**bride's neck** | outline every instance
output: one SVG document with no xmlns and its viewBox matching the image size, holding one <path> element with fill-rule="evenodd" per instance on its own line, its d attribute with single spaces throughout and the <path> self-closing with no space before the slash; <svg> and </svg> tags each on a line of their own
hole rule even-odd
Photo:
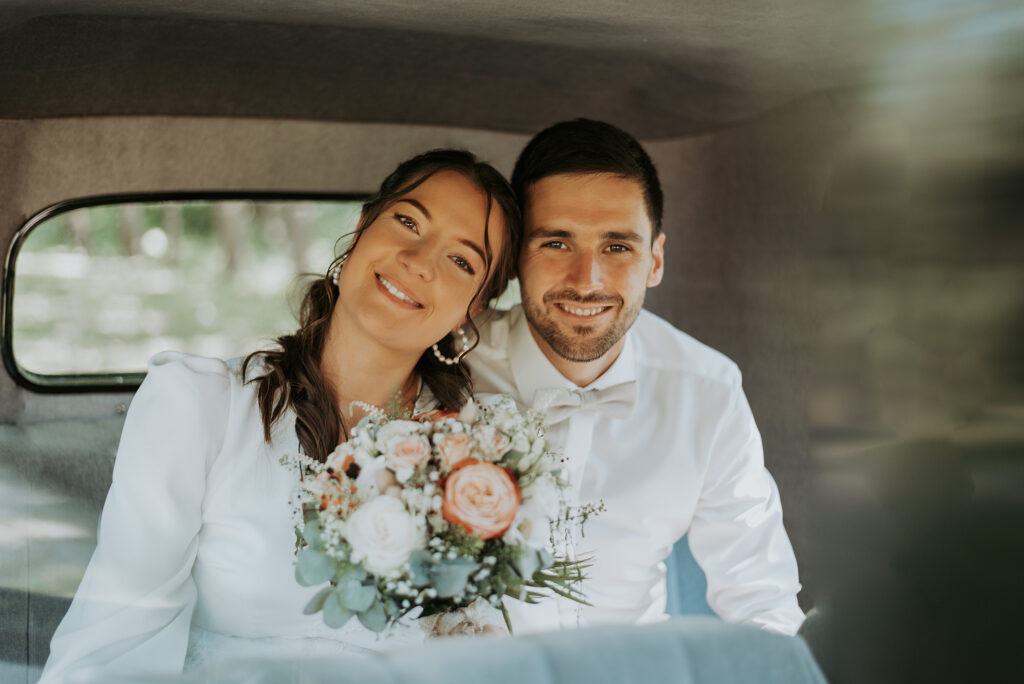
<svg viewBox="0 0 1024 684">
<path fill-rule="evenodd" d="M 375 341 L 362 339 L 353 331 L 341 330 L 332 325 L 325 340 L 321 361 L 321 370 L 333 389 L 339 409 L 347 416 L 350 402 L 359 401 L 383 408 L 396 398 L 396 391 L 402 398 L 415 400 L 415 380 L 414 369 L 419 357 L 401 353 L 384 347 Z"/>
</svg>

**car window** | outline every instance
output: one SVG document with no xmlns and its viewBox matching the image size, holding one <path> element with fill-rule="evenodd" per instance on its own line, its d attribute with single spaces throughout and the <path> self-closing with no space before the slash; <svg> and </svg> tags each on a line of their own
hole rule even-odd
<svg viewBox="0 0 1024 684">
<path fill-rule="evenodd" d="M 87 206 L 73 205 L 50 209 L 27 223 L 13 253 L 13 291 L 4 332 L 7 352 L 22 382 L 40 387 L 121 386 L 139 383 L 149 357 L 160 350 L 171 349 L 224 358 L 239 356 L 267 345 L 274 337 L 295 329 L 293 307 L 301 296 L 302 273 L 324 273 L 335 254 L 344 249 L 358 219 L 361 203 L 357 196 L 325 199 L 246 198 L 104 201 Z"/>
</svg>

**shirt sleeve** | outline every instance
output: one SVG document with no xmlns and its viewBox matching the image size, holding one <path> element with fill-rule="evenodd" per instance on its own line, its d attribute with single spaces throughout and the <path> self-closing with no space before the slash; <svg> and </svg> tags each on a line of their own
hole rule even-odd
<svg viewBox="0 0 1024 684">
<path fill-rule="evenodd" d="M 222 361 L 165 352 L 151 358 L 148 373 L 129 409 L 115 460 L 112 482 L 100 519 L 97 546 L 69 610 L 52 639 L 50 656 L 40 679 L 41 683 L 100 679 L 133 673 L 178 674 L 183 665 L 197 592 L 190 572 L 197 552 L 208 469 L 223 445 L 230 397 L 229 371 Z"/>
<path fill-rule="evenodd" d="M 800 586 L 795 556 L 783 525 L 781 504 L 776 484 L 764 465 L 761 439 L 738 377 L 726 410 L 713 436 L 708 471 L 689 532 L 691 551 L 707 577 L 707 600 L 711 608 L 726 621 L 749 623 L 784 634 L 795 634 L 805 618 L 796 598 Z"/>
</svg>

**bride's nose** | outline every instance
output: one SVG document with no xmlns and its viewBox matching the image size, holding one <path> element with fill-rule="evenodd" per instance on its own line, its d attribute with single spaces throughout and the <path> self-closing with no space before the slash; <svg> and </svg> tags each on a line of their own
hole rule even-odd
<svg viewBox="0 0 1024 684">
<path fill-rule="evenodd" d="M 419 243 L 398 252 L 398 262 L 412 275 L 424 281 L 432 281 L 434 277 L 436 256 L 431 246 Z"/>
</svg>

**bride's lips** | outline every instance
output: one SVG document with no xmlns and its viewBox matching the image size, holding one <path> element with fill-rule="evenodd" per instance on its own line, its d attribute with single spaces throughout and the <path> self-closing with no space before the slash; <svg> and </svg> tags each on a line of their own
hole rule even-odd
<svg viewBox="0 0 1024 684">
<path fill-rule="evenodd" d="M 422 309 L 423 305 L 414 299 L 405 287 L 395 280 L 385 277 L 378 273 L 375 273 L 375 278 L 378 289 L 387 297 L 393 301 L 409 308 Z"/>
</svg>

